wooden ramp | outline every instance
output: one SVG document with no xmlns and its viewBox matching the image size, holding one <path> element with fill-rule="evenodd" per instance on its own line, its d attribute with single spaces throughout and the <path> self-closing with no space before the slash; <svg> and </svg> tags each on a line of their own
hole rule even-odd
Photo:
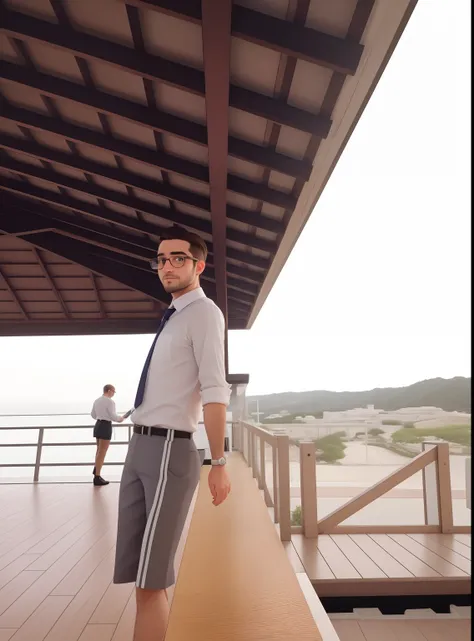
<svg viewBox="0 0 474 641">
<path fill-rule="evenodd" d="M 325 641 L 312 616 L 321 616 L 324 625 L 325 613 L 310 611 L 298 579 L 284 550 L 250 470 L 239 455 L 233 455 L 228 463 L 233 490 L 227 501 L 217 509 L 212 505 L 207 483 L 208 468 L 203 468 L 201 485 L 198 493 L 195 510 L 185 547 L 173 601 L 167 641 L 182 641 L 187 638 L 196 641 L 287 641 L 294 639 L 301 641 Z M 327 638 L 337 639 L 335 635 Z"/>
<path fill-rule="evenodd" d="M 298 534 L 292 536 L 292 545 L 320 597 L 339 596 L 410 595 L 471 594 L 471 534 L 413 534 L 345 534 L 323 535 L 309 540 Z"/>
</svg>

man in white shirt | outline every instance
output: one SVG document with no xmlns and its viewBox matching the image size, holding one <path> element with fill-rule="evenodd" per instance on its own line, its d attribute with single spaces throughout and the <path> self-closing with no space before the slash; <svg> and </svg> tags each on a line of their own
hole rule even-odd
<svg viewBox="0 0 474 641">
<path fill-rule="evenodd" d="M 173 226 L 159 244 L 157 258 L 152 267 L 157 270 L 165 291 L 172 295 L 172 304 L 165 312 L 145 363 L 138 387 L 134 411 L 131 417 L 134 427 L 121 481 L 114 583 L 136 582 L 137 608 L 134 641 L 162 641 L 165 636 L 169 612 L 166 589 L 175 583 L 174 558 L 193 495 L 199 480 L 201 463 L 192 435 L 196 430 L 202 407 L 212 460 L 209 476 L 209 485 L 214 505 L 221 505 L 230 491 L 230 484 L 225 465 L 224 448 L 226 410 L 230 397 L 230 387 L 226 381 L 224 350 L 225 336 L 225 322 L 221 311 L 204 293 L 199 284 L 199 276 L 204 270 L 208 251 L 204 242 L 199 236 Z"/>
<path fill-rule="evenodd" d="M 101 471 L 110 442 L 112 434 L 112 422 L 122 422 L 124 418 L 117 415 L 115 404 L 112 398 L 115 394 L 115 389 L 113 385 L 108 384 L 103 387 L 103 395 L 94 401 L 91 413 L 92 418 L 96 420 L 94 431 L 94 436 L 97 442 L 95 465 L 93 472 L 94 477 L 93 481 L 95 486 L 101 486 L 106 485 L 110 483 L 101 477 Z"/>
</svg>

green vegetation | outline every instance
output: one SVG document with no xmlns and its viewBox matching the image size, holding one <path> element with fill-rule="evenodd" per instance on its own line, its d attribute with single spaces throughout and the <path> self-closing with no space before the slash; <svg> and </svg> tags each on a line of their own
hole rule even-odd
<svg viewBox="0 0 474 641">
<path fill-rule="evenodd" d="M 424 428 L 408 429 L 405 427 L 397 431 L 392 436 L 393 443 L 418 443 L 428 438 L 433 437 L 445 440 L 446 441 L 459 444 L 463 446 L 471 446 L 471 426 L 467 424 L 462 425 L 451 425 L 440 427 Z"/>
<path fill-rule="evenodd" d="M 342 431 L 314 440 L 316 449 L 320 451 L 316 453 L 316 459 L 322 461 L 329 463 L 332 463 L 344 458 L 345 454 L 344 451 L 346 447 L 341 438 L 346 436 L 345 432 Z"/>
<path fill-rule="evenodd" d="M 298 506 L 292 510 L 291 515 L 291 525 L 294 526 L 301 526 L 302 524 L 302 511 L 301 506 Z"/>
<path fill-rule="evenodd" d="M 402 421 L 391 419 L 384 419 L 386 420 L 382 420 L 382 425 L 393 426 L 402 425 Z"/>
<path fill-rule="evenodd" d="M 373 436 L 378 436 L 384 433 L 384 430 L 383 430 L 379 428 L 373 428 L 369 430 L 368 434 L 372 435 Z"/>
</svg>

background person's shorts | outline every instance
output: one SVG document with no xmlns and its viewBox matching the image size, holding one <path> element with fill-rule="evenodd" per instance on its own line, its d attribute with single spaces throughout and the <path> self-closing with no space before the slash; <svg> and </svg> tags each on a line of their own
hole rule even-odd
<svg viewBox="0 0 474 641">
<path fill-rule="evenodd" d="M 134 434 L 130 442 L 122 476 L 119 497 L 119 508 L 114 583 L 126 583 L 135 582 L 138 587 L 151 590 L 166 589 L 175 583 L 174 560 L 191 502 L 200 477 L 201 461 L 193 439 L 173 438 L 173 430 L 169 430 L 168 436 L 153 436 Z"/>
<path fill-rule="evenodd" d="M 111 440 L 112 434 L 112 422 L 105 420 L 97 420 L 96 424 L 95 424 L 93 436 L 98 439 Z"/>
</svg>

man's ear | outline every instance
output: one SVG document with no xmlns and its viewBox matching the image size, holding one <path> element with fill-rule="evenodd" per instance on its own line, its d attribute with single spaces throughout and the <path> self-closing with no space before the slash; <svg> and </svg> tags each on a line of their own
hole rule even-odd
<svg viewBox="0 0 474 641">
<path fill-rule="evenodd" d="M 204 260 L 201 260 L 196 263 L 196 271 L 197 275 L 201 275 L 204 271 L 206 266 L 206 264 Z"/>
</svg>

